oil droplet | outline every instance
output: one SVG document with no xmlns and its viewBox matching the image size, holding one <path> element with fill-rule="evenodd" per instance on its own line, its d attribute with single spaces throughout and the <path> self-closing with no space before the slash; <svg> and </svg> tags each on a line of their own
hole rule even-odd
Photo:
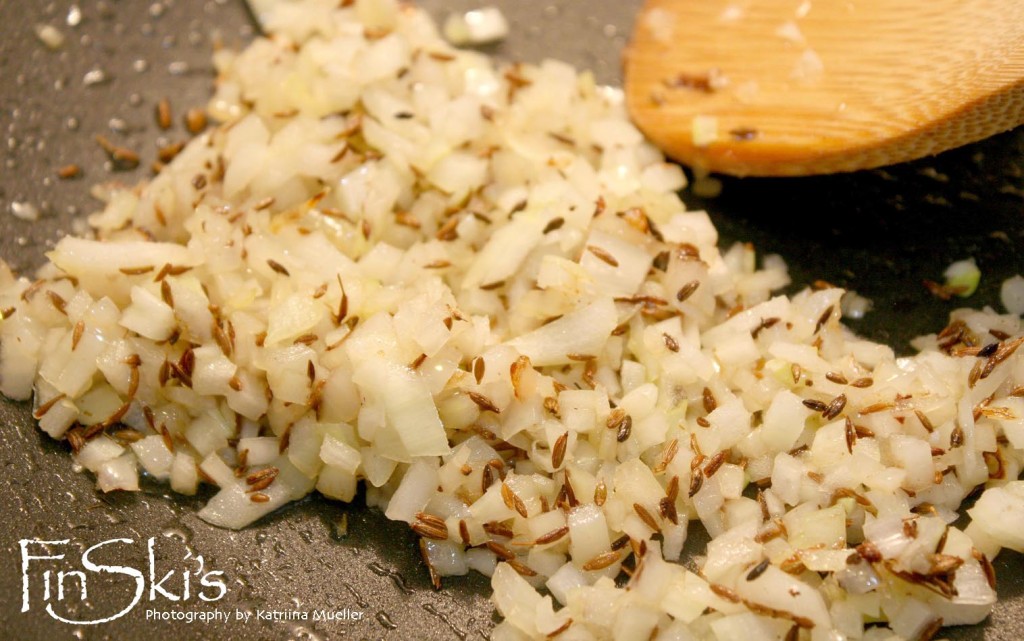
<svg viewBox="0 0 1024 641">
<path fill-rule="evenodd" d="M 95 86 L 109 81 L 110 79 L 109 75 L 102 69 L 93 67 L 94 68 L 85 73 L 83 77 L 83 84 L 87 86 Z"/>
<path fill-rule="evenodd" d="M 84 629 L 80 628 L 75 628 L 72 633 L 74 637 L 80 640 L 84 639 L 85 635 L 84 634 Z"/>
<path fill-rule="evenodd" d="M 349 584 L 345 584 L 346 589 L 349 591 L 358 606 L 362 608 L 367 608 L 369 605 L 367 601 L 361 597 L 361 595 Z"/>
<path fill-rule="evenodd" d="M 68 26 L 75 27 L 81 23 L 82 19 L 82 14 L 80 8 L 76 3 L 69 8 L 66 19 L 66 23 Z"/>
<path fill-rule="evenodd" d="M 65 127 L 70 131 L 76 131 L 79 129 L 80 123 L 78 119 L 74 117 L 70 117 L 65 120 Z"/>
<path fill-rule="evenodd" d="M 395 630 L 399 627 L 395 624 L 387 613 L 382 611 L 376 612 L 376 618 L 381 625 L 386 629 L 391 630 Z"/>
<path fill-rule="evenodd" d="M 148 70 L 149 64 L 146 60 L 142 59 L 137 59 L 132 62 L 132 69 L 138 73 L 142 73 Z"/>
<path fill-rule="evenodd" d="M 182 526 L 169 526 L 162 530 L 161 534 L 166 538 L 170 539 L 174 539 L 186 544 L 190 542 L 192 537 L 192 531 Z"/>
<path fill-rule="evenodd" d="M 441 612 L 432 604 L 427 603 L 422 606 L 426 611 L 438 618 L 448 626 L 457 637 L 463 641 L 465 641 L 468 634 L 456 626 L 451 620 L 448 615 Z"/>
<path fill-rule="evenodd" d="M 26 202 L 19 202 L 15 201 L 10 204 L 11 213 L 17 218 L 28 221 L 35 221 L 39 219 L 40 213 L 38 208 L 33 204 Z"/>
<path fill-rule="evenodd" d="M 404 593 L 411 595 L 412 591 L 408 586 L 403 576 L 393 569 L 387 568 L 376 562 L 373 562 L 368 565 L 369 569 L 379 576 L 385 577 L 390 577 L 399 589 Z"/>
</svg>

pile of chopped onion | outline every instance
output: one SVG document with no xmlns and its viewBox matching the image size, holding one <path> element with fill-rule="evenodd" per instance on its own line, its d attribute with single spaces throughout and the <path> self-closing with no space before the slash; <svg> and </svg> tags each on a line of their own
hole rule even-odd
<svg viewBox="0 0 1024 641">
<path fill-rule="evenodd" d="M 789 281 L 784 263 L 741 244 L 720 253 L 715 230 L 703 212 L 686 212 L 676 194 L 685 180 L 627 121 L 619 93 L 557 61 L 497 68 L 489 58 L 447 46 L 424 13 L 391 0 L 303 0 L 260 4 L 267 33 L 242 53 L 217 52 L 218 88 L 209 108 L 224 124 L 196 139 L 148 185 L 99 189 L 107 207 L 89 218 L 96 238 L 63 238 L 33 281 L 0 272 L 0 388 L 9 398 L 32 398 L 41 429 L 66 442 L 103 491 L 138 489 L 140 472 L 191 495 L 202 482 L 220 489 L 199 515 L 214 525 L 237 529 L 312 491 L 347 502 L 363 481 L 369 502 L 414 530 L 433 578 L 476 571 L 493 576 L 494 602 L 504 620 L 491 634 L 494 639 L 847 639 L 928 638 L 942 626 L 982 621 L 996 600 L 991 559 L 1002 547 L 1024 550 L 1024 489 L 1016 481 L 1024 458 L 1024 342 L 1018 316 L 961 311 L 912 358 L 896 358 L 890 348 L 857 338 L 840 324 L 841 289 L 807 290 L 791 298 L 771 294 Z M 690 568 L 677 564 L 693 520 L 699 520 L 713 540 Z M 952 526 L 962 500 L 980 486 L 991 487 L 975 505 L 967 531 Z"/>
</svg>

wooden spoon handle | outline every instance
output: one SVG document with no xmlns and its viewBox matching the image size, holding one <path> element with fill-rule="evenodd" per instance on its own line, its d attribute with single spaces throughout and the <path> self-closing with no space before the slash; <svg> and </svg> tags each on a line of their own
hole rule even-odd
<svg viewBox="0 0 1024 641">
<path fill-rule="evenodd" d="M 1024 123 L 1024 0 L 708 0 L 648 0 L 640 14 L 625 60 L 627 104 L 639 127 L 674 159 L 712 171 L 741 175 L 783 176 L 849 171 L 916 159 L 993 135 Z"/>
</svg>

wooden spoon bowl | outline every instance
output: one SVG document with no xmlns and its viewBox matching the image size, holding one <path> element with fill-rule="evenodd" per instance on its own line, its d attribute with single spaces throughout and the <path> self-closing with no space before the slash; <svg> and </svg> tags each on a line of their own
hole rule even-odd
<svg viewBox="0 0 1024 641">
<path fill-rule="evenodd" d="M 642 131 L 672 158 L 703 170 L 738 175 L 788 176 L 852 171 L 912 160 L 985 138 L 1024 123 L 1024 0 L 722 0 L 648 0 L 637 19 L 625 64 L 625 86 L 629 110 Z"/>
</svg>

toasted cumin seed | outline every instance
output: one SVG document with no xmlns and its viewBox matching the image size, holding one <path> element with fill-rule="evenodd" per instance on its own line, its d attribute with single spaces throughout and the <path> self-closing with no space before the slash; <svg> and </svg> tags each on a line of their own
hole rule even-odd
<svg viewBox="0 0 1024 641">
<path fill-rule="evenodd" d="M 512 509 L 525 518 L 528 517 L 528 514 L 526 506 L 524 502 L 507 484 L 503 483 L 501 491 L 503 500 L 508 508 Z"/>
<path fill-rule="evenodd" d="M 801 402 L 804 406 L 816 412 L 823 413 L 828 409 L 828 405 L 823 402 L 819 400 L 813 399 L 805 399 Z"/>
<path fill-rule="evenodd" d="M 157 157 L 160 163 L 165 164 L 169 163 L 184 149 L 184 143 L 179 141 L 160 147 L 157 151 Z"/>
<path fill-rule="evenodd" d="M 694 280 L 685 284 L 677 291 L 676 298 L 679 303 L 684 302 L 696 292 L 700 285 L 700 280 Z"/>
<path fill-rule="evenodd" d="M 174 308 L 174 302 L 173 293 L 169 283 L 166 279 L 161 282 L 161 297 L 164 303 L 168 305 L 169 307 Z"/>
<path fill-rule="evenodd" d="M 78 452 L 85 444 L 85 439 L 83 435 L 83 431 L 79 426 L 68 431 L 65 436 L 73 452 Z"/>
<path fill-rule="evenodd" d="M 680 484 L 678 475 L 674 475 L 670 481 L 666 489 L 666 497 L 674 502 L 678 496 L 679 488 Z"/>
<path fill-rule="evenodd" d="M 817 322 L 814 330 L 814 334 L 818 334 L 832 316 L 834 310 L 834 306 L 829 306 L 822 314 L 819 318 Z"/>
<path fill-rule="evenodd" d="M 594 498 L 594 502 L 599 508 L 605 504 L 607 497 L 607 486 L 602 478 L 595 487 Z"/>
<path fill-rule="evenodd" d="M 624 549 L 626 546 L 631 544 L 631 538 L 626 534 L 621 535 L 621 536 L 611 543 L 611 551 L 618 551 Z"/>
<path fill-rule="evenodd" d="M 839 416 L 845 407 L 847 402 L 847 398 L 844 393 L 834 398 L 822 413 L 822 416 L 827 420 L 831 420 Z"/>
<path fill-rule="evenodd" d="M 513 558 L 506 561 L 510 567 L 512 567 L 519 575 L 527 577 L 532 577 L 537 575 L 537 572 L 527 566 L 518 560 Z"/>
<path fill-rule="evenodd" d="M 874 438 L 874 433 L 869 427 L 865 427 L 862 425 L 854 425 L 853 428 L 857 433 L 857 438 Z"/>
<path fill-rule="evenodd" d="M 620 423 L 616 435 L 616 440 L 621 443 L 626 441 L 630 437 L 632 428 L 632 419 L 630 415 L 626 414 L 624 418 Z"/>
<path fill-rule="evenodd" d="M 75 323 L 72 334 L 71 346 L 71 350 L 74 351 L 78 345 L 84 333 L 85 327 L 84 321 L 80 320 Z"/>
<path fill-rule="evenodd" d="M 709 422 L 706 417 L 697 417 L 695 420 L 697 424 L 701 427 L 707 428 L 711 426 L 710 420 Z"/>
<path fill-rule="evenodd" d="M 267 263 L 270 268 L 274 271 L 285 276 L 290 276 L 289 271 L 282 265 L 278 262 L 272 259 L 267 259 Z"/>
<path fill-rule="evenodd" d="M 662 517 L 670 521 L 675 525 L 679 523 L 677 510 L 673 499 L 667 496 L 659 500 L 659 511 Z"/>
<path fill-rule="evenodd" d="M 951 432 L 950 441 L 950 449 L 953 449 L 962 446 L 964 442 L 965 436 L 963 428 L 958 423 Z"/>
<path fill-rule="evenodd" d="M 66 394 L 60 393 L 38 407 L 33 413 L 33 418 L 38 420 L 44 417 L 57 403 L 66 398 Z"/>
<path fill-rule="evenodd" d="M 853 449 L 856 443 L 857 436 L 855 427 L 851 419 L 848 416 L 845 421 L 845 438 L 848 451 L 851 455 L 853 453 Z"/>
<path fill-rule="evenodd" d="M 534 542 L 538 545 L 545 545 L 559 540 L 568 534 L 569 530 L 568 526 L 562 526 L 543 535 L 537 538 Z"/>
<path fill-rule="evenodd" d="M 746 576 L 746 581 L 753 581 L 760 577 L 768 568 L 771 564 L 769 559 L 764 559 L 753 568 L 749 572 Z"/>
<path fill-rule="evenodd" d="M 133 443 L 143 439 L 144 437 L 143 433 L 133 428 L 128 427 L 124 427 L 110 433 L 112 437 L 123 442 L 129 443 Z"/>
<path fill-rule="evenodd" d="M 639 503 L 633 503 L 633 507 L 635 512 L 646 525 L 656 532 L 661 530 L 659 525 L 653 516 L 644 506 Z"/>
<path fill-rule="evenodd" d="M 459 524 L 459 530 L 460 538 L 463 544 L 468 546 L 471 542 L 471 538 L 466 521 L 464 519 L 460 519 Z"/>
<path fill-rule="evenodd" d="M 482 357 L 478 357 L 473 360 L 472 369 L 477 384 L 480 384 L 484 376 L 486 364 Z"/>
<path fill-rule="evenodd" d="M 552 449 L 552 453 L 551 460 L 553 468 L 557 470 L 561 467 L 565 457 L 569 433 L 565 432 L 557 439 Z"/>
<path fill-rule="evenodd" d="M 496 414 L 500 414 L 501 410 L 487 397 L 474 391 L 468 391 L 467 393 L 471 400 L 482 410 L 492 412 Z"/>
<path fill-rule="evenodd" d="M 279 453 L 282 454 L 286 451 L 290 443 L 291 431 L 292 425 L 288 425 L 280 436 L 279 445 Z"/>
<path fill-rule="evenodd" d="M 585 571 L 594 571 L 603 569 L 612 565 L 620 560 L 620 554 L 616 551 L 610 551 L 598 555 L 586 562 L 581 568 Z"/>
<path fill-rule="evenodd" d="M 59 294 L 51 290 L 47 290 L 46 293 L 48 298 L 53 306 L 62 314 L 67 315 L 66 307 L 67 303 Z"/>
<path fill-rule="evenodd" d="M 202 132 L 207 127 L 207 117 L 204 110 L 197 108 L 190 108 L 185 115 L 185 125 L 188 132 L 194 135 Z"/>
<path fill-rule="evenodd" d="M 834 372 L 830 371 L 825 374 L 826 379 L 832 382 L 837 384 L 844 385 L 848 384 L 848 380 L 842 373 L 838 372 Z"/>
<path fill-rule="evenodd" d="M 448 532 L 447 527 L 439 528 L 432 524 L 421 521 L 415 521 L 409 526 L 413 531 L 420 536 L 426 539 L 438 540 L 442 541 L 448 539 Z"/>
<path fill-rule="evenodd" d="M 246 483 L 249 485 L 254 485 L 259 482 L 268 478 L 274 479 L 279 473 L 279 469 L 275 467 L 269 467 L 249 474 L 246 478 Z"/>
<path fill-rule="evenodd" d="M 172 120 L 171 105 L 167 97 L 160 99 L 155 108 L 155 114 L 156 122 L 159 128 L 165 130 L 169 129 L 172 125 Z"/>
<path fill-rule="evenodd" d="M 771 519 L 771 515 L 764 492 L 763 490 L 759 489 L 757 492 L 757 501 L 759 505 L 761 513 L 762 519 L 767 522 Z"/>
<path fill-rule="evenodd" d="M 709 414 L 713 412 L 717 407 L 717 401 L 712 391 L 708 387 L 704 387 L 702 393 L 702 401 L 705 412 Z"/>
<path fill-rule="evenodd" d="M 424 537 L 419 540 L 419 545 L 421 556 L 428 570 L 432 585 L 435 590 L 441 590 L 442 585 L 440 576 L 431 562 L 428 554 L 427 541 Z"/>
<path fill-rule="evenodd" d="M 606 427 L 609 429 L 616 430 L 620 427 L 622 422 L 626 419 L 626 411 L 620 408 L 615 408 L 610 412 L 608 417 L 606 420 Z"/>
<path fill-rule="evenodd" d="M 613 267 L 618 267 L 619 264 L 615 257 L 601 247 L 593 245 L 587 245 L 586 249 L 592 253 L 596 257 L 607 264 Z"/>
<path fill-rule="evenodd" d="M 137 153 L 129 149 L 115 145 L 103 136 L 97 135 L 95 139 L 107 154 L 111 161 L 114 170 L 119 171 L 135 169 L 140 163 L 140 159 Z"/>
<path fill-rule="evenodd" d="M 563 488 L 565 489 L 566 496 L 566 500 L 570 508 L 578 506 L 579 502 L 575 494 L 575 491 L 572 485 L 569 470 L 565 469 L 563 472 L 564 476 Z"/>
<path fill-rule="evenodd" d="M 484 532 L 494 536 L 499 536 L 511 539 L 514 535 L 513 531 L 508 527 L 498 522 L 488 522 L 483 525 Z"/>
<path fill-rule="evenodd" d="M 485 546 L 500 558 L 507 561 L 515 558 L 515 554 L 500 543 L 493 541 L 488 541 Z"/>
<path fill-rule="evenodd" d="M 82 173 L 81 167 L 76 164 L 69 164 L 62 166 L 58 169 L 57 174 L 60 179 L 67 180 L 73 179 L 79 177 Z"/>
<path fill-rule="evenodd" d="M 674 352 L 678 352 L 680 348 L 678 342 L 672 336 L 667 333 L 663 333 L 663 338 L 666 346 L 670 351 Z"/>
<path fill-rule="evenodd" d="M 674 458 L 678 452 L 678 438 L 673 438 L 664 449 L 660 460 L 653 470 L 656 474 L 663 473 Z"/>
<path fill-rule="evenodd" d="M 855 380 L 850 383 L 851 386 L 857 388 L 865 388 L 873 386 L 873 379 L 869 377 L 863 377 Z"/>
<path fill-rule="evenodd" d="M 703 473 L 704 477 L 710 479 L 721 467 L 725 463 L 727 455 L 727 451 L 720 451 L 713 456 L 704 468 Z"/>
<path fill-rule="evenodd" d="M 565 222 L 564 218 L 560 217 L 556 217 L 547 223 L 542 233 L 547 234 L 551 232 L 559 229 L 563 226 Z"/>
<path fill-rule="evenodd" d="M 264 503 L 269 502 L 270 498 L 267 494 L 261 492 L 257 492 L 250 495 L 250 500 L 255 503 Z"/>
<path fill-rule="evenodd" d="M 250 493 L 261 491 L 269 487 L 276 480 L 276 475 L 262 478 L 253 483 L 250 483 L 251 487 L 246 491 Z"/>
<path fill-rule="evenodd" d="M 486 492 L 489 487 L 493 484 L 494 478 L 492 468 L 490 465 L 486 465 L 482 470 L 481 487 L 481 493 Z"/>
<path fill-rule="evenodd" d="M 694 497 L 700 490 L 703 484 L 704 477 L 698 470 L 691 475 L 691 479 L 688 496 L 690 498 Z"/>
</svg>

